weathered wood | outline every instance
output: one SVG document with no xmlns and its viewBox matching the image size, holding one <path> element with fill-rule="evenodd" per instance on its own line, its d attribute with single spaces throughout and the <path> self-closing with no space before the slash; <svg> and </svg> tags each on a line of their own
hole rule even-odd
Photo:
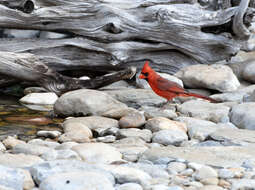
<svg viewBox="0 0 255 190">
<path fill-rule="evenodd" d="M 43 87 L 48 90 L 56 93 L 61 94 L 67 91 L 83 88 L 99 88 L 120 80 L 125 79 L 131 78 L 136 73 L 136 69 L 134 67 L 128 68 L 125 70 L 103 76 L 98 78 L 86 80 L 81 80 L 64 76 L 52 70 L 48 67 L 40 60 L 35 56 L 31 54 L 25 53 L 14 53 L 0 52 L 0 63 L 1 67 L 0 74 L 7 75 L 14 78 L 33 82 Z"/>
<path fill-rule="evenodd" d="M 118 0 L 114 1 L 106 0 L 101 1 L 97 0 L 85 1 L 81 0 L 75 1 L 58 0 L 53 3 L 50 1 L 37 1 L 42 7 L 35 10 L 30 14 L 8 8 L 5 6 L 0 6 L 0 27 L 9 28 L 35 29 L 40 30 L 64 32 L 81 36 L 88 41 L 91 50 L 103 55 L 101 63 L 106 65 L 105 54 L 111 65 L 137 64 L 142 61 L 147 55 L 142 53 L 139 54 L 139 50 L 148 44 L 153 47 L 151 53 L 160 53 L 164 55 L 161 59 L 165 59 L 163 65 L 170 65 L 178 69 L 187 64 L 178 64 L 182 60 L 177 58 L 174 63 L 173 61 L 168 62 L 167 52 L 178 52 L 194 62 L 208 64 L 214 63 L 221 60 L 228 59 L 239 51 L 241 46 L 241 41 L 234 39 L 231 35 L 232 29 L 220 33 L 214 34 L 210 32 L 204 32 L 204 29 L 210 27 L 219 28 L 225 24 L 231 23 L 233 17 L 240 18 L 236 14 L 241 8 L 237 7 L 233 7 L 223 10 L 213 11 L 202 9 L 196 4 L 172 4 L 177 2 L 169 0 L 164 2 L 160 1 L 131 0 Z M 98 51 L 98 44 L 105 44 L 109 49 L 102 48 Z M 236 32 L 237 36 L 241 36 L 243 32 L 247 32 L 247 30 Z M 152 60 L 159 68 L 163 64 L 156 61 Z M 133 46 L 130 51 L 130 45 Z M 236 24 L 233 29 L 237 28 Z M 89 63 L 92 65 L 97 63 Z M 135 50 L 134 46 L 138 47 Z M 192 1 L 185 1 L 190 3 Z"/>
</svg>

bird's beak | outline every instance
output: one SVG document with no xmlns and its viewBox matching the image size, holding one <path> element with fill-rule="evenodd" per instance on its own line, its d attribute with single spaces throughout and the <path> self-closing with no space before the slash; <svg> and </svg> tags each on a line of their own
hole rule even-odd
<svg viewBox="0 0 255 190">
<path fill-rule="evenodd" d="M 142 74 L 140 74 L 139 77 L 141 79 L 145 79 L 146 77 Z"/>
</svg>

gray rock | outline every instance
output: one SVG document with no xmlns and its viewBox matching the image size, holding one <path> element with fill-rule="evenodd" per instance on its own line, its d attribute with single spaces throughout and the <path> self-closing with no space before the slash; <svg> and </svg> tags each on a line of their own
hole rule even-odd
<svg viewBox="0 0 255 190">
<path fill-rule="evenodd" d="M 51 105 L 53 104 L 57 101 L 58 97 L 55 93 L 49 92 L 47 93 L 34 93 L 28 94 L 19 100 L 21 103 L 28 104 L 36 104 Z"/>
<path fill-rule="evenodd" d="M 88 126 L 85 122 L 83 122 L 81 118 L 73 118 L 66 120 L 63 124 L 64 133 L 59 139 L 60 142 L 66 142 L 71 141 L 80 143 L 89 142 L 90 142 L 90 140 L 93 136 L 92 132 Z"/>
<path fill-rule="evenodd" d="M 255 130 L 255 118 L 254 114 L 255 110 L 255 103 L 242 103 L 244 104 L 240 104 L 235 106 L 234 105 L 230 113 L 230 118 L 231 122 L 237 126 L 239 128 L 244 129 L 248 129 Z"/>
<path fill-rule="evenodd" d="M 210 136 L 213 140 L 217 141 L 230 143 L 235 144 L 244 145 L 255 144 L 255 132 L 253 131 L 246 130 L 242 129 L 222 128 L 220 129 L 219 129 L 210 134 Z"/>
<path fill-rule="evenodd" d="M 116 134 L 118 139 L 129 137 L 138 137 L 142 139 L 147 142 L 150 142 L 152 137 L 152 132 L 150 130 L 146 129 L 141 129 L 132 128 L 128 129 L 122 129 L 118 130 L 117 134 Z"/>
<path fill-rule="evenodd" d="M 204 141 L 208 136 L 211 133 L 218 129 L 217 125 L 215 123 L 208 121 L 194 118 L 188 117 L 179 117 L 175 120 L 183 122 L 187 124 L 188 132 L 189 137 L 192 139 L 196 139 L 202 141 Z"/>
<path fill-rule="evenodd" d="M 136 183 L 127 183 L 120 185 L 116 187 L 115 186 L 115 190 L 143 190 L 142 186 Z"/>
<path fill-rule="evenodd" d="M 59 137 L 61 134 L 61 132 L 57 131 L 48 131 L 40 130 L 42 131 L 38 131 L 37 134 L 38 137 L 52 138 L 53 139 Z"/>
<path fill-rule="evenodd" d="M 228 116 L 230 108 L 226 106 L 218 104 L 215 104 L 204 101 L 195 100 L 191 100 L 191 101 L 186 102 L 179 106 L 177 108 L 178 111 L 188 116 L 211 121 L 218 123 L 222 122 L 223 123 L 229 122 L 229 118 Z"/>
<path fill-rule="evenodd" d="M 98 132 L 98 136 L 102 137 L 103 136 L 111 135 L 116 136 L 117 132 L 118 132 L 119 128 L 115 127 L 110 127 L 108 128 L 97 128 L 96 131 Z"/>
<path fill-rule="evenodd" d="M 119 126 L 122 128 L 138 128 L 142 127 L 145 123 L 146 122 L 145 118 L 143 114 L 139 112 L 132 112 L 134 113 L 129 113 L 129 114 L 124 116 L 121 118 L 120 118 L 119 122 Z"/>
<path fill-rule="evenodd" d="M 171 174 L 175 174 L 179 173 L 183 171 L 187 168 L 186 164 L 179 162 L 170 162 L 167 167 L 168 172 Z"/>
<path fill-rule="evenodd" d="M 221 167 L 236 167 L 241 166 L 244 161 L 250 159 L 254 159 L 255 151 L 253 147 L 228 146 L 226 147 L 171 147 L 163 147 L 151 148 L 146 151 L 140 156 L 139 160 L 148 160 L 154 163 L 157 163 L 159 159 L 163 158 L 169 161 L 177 158 L 181 158 L 186 160 L 190 162 L 195 162 L 201 164 L 214 166 Z"/>
<path fill-rule="evenodd" d="M 106 90 L 113 90 L 127 88 L 132 88 L 131 84 L 130 86 L 129 83 L 123 80 L 119 81 L 118 81 L 111 84 L 103 87 L 99 89 Z"/>
<path fill-rule="evenodd" d="M 66 125 L 75 125 L 79 124 L 80 125 L 84 125 L 88 127 L 90 128 L 88 129 L 94 130 L 98 128 L 108 129 L 109 128 L 117 128 L 119 127 L 118 122 L 117 120 L 109 118 L 98 116 L 91 116 L 87 117 L 82 117 L 72 118 L 67 120 L 63 123 L 64 127 Z"/>
<path fill-rule="evenodd" d="M 122 154 L 114 147 L 104 143 L 85 143 L 72 147 L 72 150 L 76 152 L 82 159 L 83 160 L 90 163 L 110 163 L 120 161 L 122 160 Z"/>
<path fill-rule="evenodd" d="M 118 183 L 122 184 L 125 183 L 136 183 L 140 184 L 144 188 L 150 185 L 151 184 L 152 178 L 150 175 L 143 171 L 139 169 L 129 167 L 125 166 L 117 165 L 107 165 L 109 166 L 105 166 L 104 169 L 112 173 Z"/>
<path fill-rule="evenodd" d="M 234 172 L 228 169 L 219 169 L 218 172 L 218 176 L 219 178 L 228 179 L 233 178 L 235 176 Z"/>
<path fill-rule="evenodd" d="M 0 165 L 0 185 L 17 190 L 23 190 L 24 178 L 25 178 L 24 173 L 21 169 L 16 169 L 7 167 Z"/>
<path fill-rule="evenodd" d="M 109 110 L 103 113 L 102 112 L 102 116 L 110 118 L 117 119 L 119 120 L 120 118 L 132 113 L 137 112 L 137 110 L 133 108 L 128 107 L 126 108 L 118 108 Z"/>
<path fill-rule="evenodd" d="M 49 141 L 40 139 L 33 139 L 27 142 L 29 143 L 27 144 L 36 145 L 42 146 L 50 148 L 55 148 L 61 144 L 58 143 L 53 141 Z"/>
<path fill-rule="evenodd" d="M 54 106 L 54 110 L 56 114 L 65 116 L 78 115 L 100 115 L 104 113 L 109 110 L 120 108 L 126 108 L 128 107 L 124 104 L 118 101 L 105 93 L 98 91 L 94 90 L 82 89 L 81 90 L 77 90 L 69 92 L 66 93 L 59 98 L 56 102 Z"/>
<path fill-rule="evenodd" d="M 114 185 L 115 181 L 113 177 L 110 173 L 103 169 L 98 166 L 100 165 L 89 164 L 81 161 L 73 160 L 56 160 L 54 161 L 50 161 L 35 165 L 29 168 L 31 175 L 32 173 L 33 178 L 39 186 L 41 182 L 45 180 L 51 176 L 63 173 L 74 172 L 85 172 L 83 171 L 90 172 L 96 172 L 102 174 L 108 178 L 111 182 Z"/>
<path fill-rule="evenodd" d="M 251 94 L 247 94 L 243 96 L 243 102 L 255 102 L 255 92 L 254 90 Z"/>
<path fill-rule="evenodd" d="M 254 59 L 253 61 L 247 64 L 245 64 L 242 74 L 243 80 L 244 78 L 247 82 L 248 81 L 252 83 L 255 83 L 255 71 L 254 73 L 255 69 L 255 64 Z"/>
<path fill-rule="evenodd" d="M 155 107 L 149 106 L 141 106 L 143 107 L 139 110 L 143 110 L 144 112 L 144 116 L 145 114 L 146 119 L 149 119 L 157 117 L 163 117 L 167 118 L 172 119 L 177 117 L 177 115 L 175 111 L 170 109 L 163 109 Z"/>
<path fill-rule="evenodd" d="M 255 186 L 255 180 L 251 179 L 233 179 L 235 180 L 231 180 L 232 185 L 231 190 L 235 190 L 248 189 L 253 189 Z"/>
<path fill-rule="evenodd" d="M 213 167 L 206 166 L 202 166 L 202 167 L 195 171 L 194 176 L 195 179 L 206 185 L 217 185 L 218 183 L 218 175 L 217 171 L 212 168 Z"/>
<path fill-rule="evenodd" d="M 161 131 L 154 133 L 152 138 L 152 142 L 153 142 L 165 145 L 180 145 L 183 141 L 187 141 L 188 139 L 188 137 L 186 133 L 180 130 L 161 130 Z"/>
<path fill-rule="evenodd" d="M 112 135 L 108 135 L 103 137 L 98 137 L 97 140 L 97 142 L 110 143 L 112 143 L 116 141 L 116 137 Z"/>
<path fill-rule="evenodd" d="M 77 189 L 102 190 L 114 190 L 113 186 L 108 178 L 100 173 L 88 171 L 80 171 L 78 172 L 73 172 L 61 173 L 53 175 L 44 180 L 40 185 L 40 190 L 72 190 Z"/>
<path fill-rule="evenodd" d="M 110 95 L 120 101 L 128 105 L 129 106 L 133 107 L 150 106 L 156 106 L 165 102 L 165 99 L 162 98 L 157 95 L 150 89 L 121 89 L 123 90 L 106 91 L 106 93 Z"/>
<path fill-rule="evenodd" d="M 4 154 L 0 154 L 0 165 L 6 166 L 7 167 L 20 168 L 29 167 L 35 164 L 37 164 L 43 162 L 43 161 L 40 157 L 31 155 L 19 154 L 14 154 L 6 153 Z"/>
<path fill-rule="evenodd" d="M 176 76 L 182 80 L 186 87 L 187 86 L 193 88 L 205 88 L 217 90 L 222 92 L 233 91 L 237 89 L 240 85 L 240 84 L 237 78 L 229 67 L 224 65 L 191 65 L 193 66 L 186 67 L 180 70 L 176 75 Z"/>
<path fill-rule="evenodd" d="M 34 145 L 26 143 L 27 144 L 18 144 L 13 148 L 12 152 L 16 154 L 22 153 L 27 154 L 38 156 L 40 156 L 46 152 L 52 151 L 52 149 L 47 147 L 36 145 Z"/>
<path fill-rule="evenodd" d="M 166 118 L 161 117 L 157 117 L 155 118 L 149 119 L 146 123 L 145 128 L 151 130 L 153 132 L 157 132 L 161 130 L 180 130 L 184 132 L 187 132 L 187 129 L 186 124 L 181 122 L 170 120 Z"/>
</svg>

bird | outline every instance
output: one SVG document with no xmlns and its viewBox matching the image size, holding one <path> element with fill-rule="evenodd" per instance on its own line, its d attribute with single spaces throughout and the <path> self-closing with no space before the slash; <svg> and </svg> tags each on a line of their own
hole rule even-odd
<svg viewBox="0 0 255 190">
<path fill-rule="evenodd" d="M 212 103 L 218 103 L 218 101 L 209 97 L 194 93 L 192 93 L 188 91 L 178 84 L 172 81 L 170 81 L 162 77 L 153 70 L 149 65 L 149 61 L 146 61 L 139 76 L 140 79 L 143 79 L 147 81 L 154 92 L 158 95 L 164 98 L 168 101 L 172 101 L 174 99 L 173 98 L 181 96 L 182 97 L 194 97 L 203 99 L 211 102 Z"/>
</svg>

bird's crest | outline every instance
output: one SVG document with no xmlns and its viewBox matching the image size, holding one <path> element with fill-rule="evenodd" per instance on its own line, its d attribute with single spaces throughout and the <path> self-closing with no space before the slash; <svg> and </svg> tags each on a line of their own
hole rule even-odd
<svg viewBox="0 0 255 190">
<path fill-rule="evenodd" d="M 143 67 L 142 72 L 144 73 L 148 72 L 152 70 L 150 66 L 149 65 L 149 61 L 146 61 Z"/>
</svg>

